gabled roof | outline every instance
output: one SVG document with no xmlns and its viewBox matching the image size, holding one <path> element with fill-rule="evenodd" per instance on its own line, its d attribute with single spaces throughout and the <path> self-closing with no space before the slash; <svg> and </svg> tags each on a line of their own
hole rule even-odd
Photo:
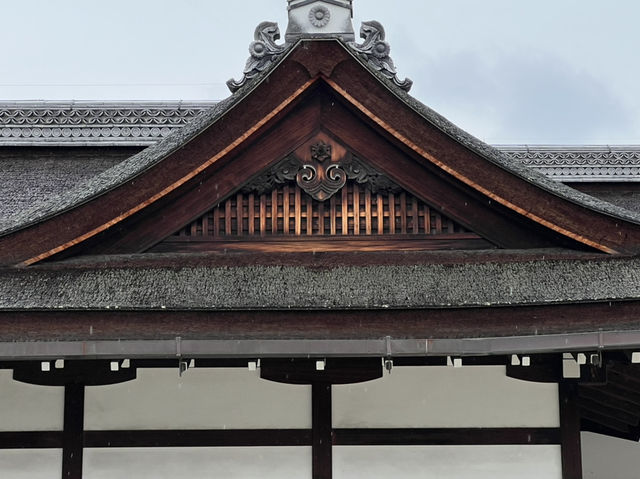
<svg viewBox="0 0 640 479">
<path fill-rule="evenodd" d="M 461 130 L 413 98 L 338 41 L 302 41 L 287 50 L 273 66 L 175 134 L 100 175 L 81 187 L 33 211 L 17 213 L 2 224 L 2 264 L 34 263 L 54 255 L 108 237 L 117 242 L 124 226 L 129 236 L 133 224 L 142 225 L 142 217 L 170 204 L 175 209 L 180 196 L 182 216 L 189 220 L 206 211 L 201 204 L 198 211 L 183 210 L 198 196 L 193 187 L 214 181 L 217 195 L 209 200 L 208 208 L 230 195 L 245 182 L 280 159 L 320 127 L 328 127 L 338 140 L 348 144 L 377 168 L 390 175 L 399 185 L 447 210 L 453 218 L 484 229 L 507 228 L 504 245 L 519 243 L 516 237 L 539 236 L 554 244 L 573 244 L 608 252 L 631 253 L 640 250 L 640 219 L 629 212 L 570 189 L 508 159 L 504 154 Z M 384 138 L 386 159 L 363 138 Z M 134 252 L 152 245 L 148 241 L 135 247 L 126 240 L 124 250 L 115 248 L 114 252 Z M 170 222 L 161 234 L 167 235 L 184 225 Z M 334 111 L 313 95 L 323 95 L 335 105 Z M 472 202 L 479 208 L 465 218 L 464 208 Z M 457 206 L 446 204 L 459 193 Z M 287 131 L 287 136 L 279 139 L 277 131 Z M 437 185 L 447 190 L 432 190 Z"/>
</svg>

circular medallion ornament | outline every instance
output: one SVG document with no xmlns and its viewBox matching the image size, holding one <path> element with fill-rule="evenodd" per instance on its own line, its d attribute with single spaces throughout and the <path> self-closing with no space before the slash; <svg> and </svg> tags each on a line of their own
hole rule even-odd
<svg viewBox="0 0 640 479">
<path fill-rule="evenodd" d="M 374 46 L 372 52 L 374 56 L 380 59 L 383 59 L 389 56 L 390 52 L 390 47 L 388 43 L 384 41 L 378 41 Z"/>
<path fill-rule="evenodd" d="M 318 28 L 323 28 L 329 23 L 331 15 L 329 10 L 324 6 L 319 5 L 314 7 L 310 10 L 309 17 L 310 23 L 314 26 Z"/>
<path fill-rule="evenodd" d="M 258 59 L 264 57 L 267 52 L 267 48 L 264 42 L 259 40 L 251 43 L 249 49 L 251 56 Z"/>
</svg>

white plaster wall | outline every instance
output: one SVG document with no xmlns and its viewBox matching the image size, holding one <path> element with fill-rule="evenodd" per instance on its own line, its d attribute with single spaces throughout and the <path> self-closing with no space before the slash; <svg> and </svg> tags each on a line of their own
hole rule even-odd
<svg viewBox="0 0 640 479">
<path fill-rule="evenodd" d="M 13 381 L 11 370 L 0 370 L 0 431 L 21 431 L 40 430 L 51 431 L 62 430 L 64 413 L 64 387 L 37 386 Z"/>
<path fill-rule="evenodd" d="M 62 450 L 0 450 L 0 477 L 3 479 L 59 479 L 62 474 Z"/>
<path fill-rule="evenodd" d="M 414 447 L 390 447 L 386 446 L 366 447 L 334 447 L 334 479 L 389 479 L 562 479 L 560 446 L 436 446 Z"/>
<path fill-rule="evenodd" d="M 85 430 L 137 429 L 222 429 L 311 428 L 311 387 L 276 383 L 260 379 L 257 371 L 237 368 L 231 369 L 191 369 L 180 378 L 177 369 L 140 369 L 136 380 L 116 385 L 92 387 L 86 388 L 85 417 Z"/>
<path fill-rule="evenodd" d="M 339 428 L 425 427 L 559 427 L 558 387 L 554 384 L 541 384 L 522 381 L 506 377 L 504 367 L 487 367 L 471 366 L 462 368 L 442 367 L 397 367 L 380 380 L 352 385 L 333 386 L 333 426 Z"/>
<path fill-rule="evenodd" d="M 581 437 L 582 441 L 583 475 L 584 479 L 635 479 L 640 478 L 640 443 L 619 439 L 591 433 L 582 433 Z"/>
<path fill-rule="evenodd" d="M 311 479 L 311 464 L 312 456 L 310 447 L 277 447 L 231 448 L 190 448 L 186 449 L 172 448 L 152 449 L 148 448 L 134 449 L 85 449 L 83 479 L 121 479 L 125 478 L 146 479 L 174 479 L 178 478 L 199 479 L 219 478 L 230 479 Z"/>
</svg>

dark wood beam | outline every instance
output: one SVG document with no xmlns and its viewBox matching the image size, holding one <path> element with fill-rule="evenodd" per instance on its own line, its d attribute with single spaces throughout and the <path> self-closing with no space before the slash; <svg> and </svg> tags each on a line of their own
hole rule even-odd
<svg viewBox="0 0 640 479">
<path fill-rule="evenodd" d="M 72 341 L 175 339 L 178 335 L 184 339 L 280 339 L 284 337 L 295 339 L 377 339 L 387 337 L 457 338 L 517 336 L 573 333 L 599 331 L 606 325 L 607 330 L 618 331 L 640 328 L 640 301 L 528 306 L 506 306 L 495 308 L 422 309 L 418 310 L 365 310 L 271 311 L 264 310 L 242 311 L 46 311 L 0 312 L 0 341 L 51 341 L 56 338 Z M 610 370 L 610 379 L 622 387 L 637 386 L 634 382 Z"/>
<path fill-rule="evenodd" d="M 84 418 L 85 385 L 73 383 L 65 385 L 64 420 L 62 474 L 62 479 L 82 479 L 83 467 L 83 440 Z"/>
<path fill-rule="evenodd" d="M 332 389 L 330 383 L 317 382 L 312 385 L 312 479 L 332 479 L 332 446 L 333 442 L 332 433 Z"/>
<path fill-rule="evenodd" d="M 261 429 L 259 430 L 143 430 L 121 431 L 86 431 L 84 435 L 85 447 L 100 448 L 119 447 L 123 448 L 142 447 L 263 447 L 286 446 L 312 446 L 311 430 L 305 429 L 279 429 L 269 430 Z"/>
<path fill-rule="evenodd" d="M 8 431 L 6 432 L 0 432 L 0 450 L 9 449 L 61 449 L 63 444 L 63 431 Z"/>
<path fill-rule="evenodd" d="M 318 382 L 332 384 L 352 384 L 374 380 L 382 377 L 382 363 L 380 358 L 332 358 L 325 360 L 324 369 L 318 370 L 315 360 L 301 359 L 265 359 L 261 361 L 260 377 L 267 380 L 289 384 L 312 384 Z"/>
<path fill-rule="evenodd" d="M 578 386 L 576 382 L 563 381 L 559 385 L 560 416 L 561 436 L 562 472 L 562 479 L 582 479 L 582 465 L 580 432 L 581 428 L 580 419 L 580 413 L 577 402 Z"/>
<path fill-rule="evenodd" d="M 561 440 L 560 430 L 556 428 L 457 428 L 423 429 L 334 429 L 334 445 L 346 446 L 375 445 L 421 446 L 430 445 L 501 445 L 560 444 Z"/>
</svg>

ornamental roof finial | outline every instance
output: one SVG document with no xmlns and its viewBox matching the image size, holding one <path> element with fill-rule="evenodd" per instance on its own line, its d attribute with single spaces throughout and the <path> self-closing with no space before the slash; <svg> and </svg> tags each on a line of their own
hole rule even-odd
<svg viewBox="0 0 640 479">
<path fill-rule="evenodd" d="M 326 37 L 339 38 L 346 42 L 354 41 L 355 37 L 352 22 L 352 0 L 288 0 L 288 15 L 289 21 L 285 39 L 287 43 L 293 43 L 300 38 L 321 38 Z"/>
</svg>

